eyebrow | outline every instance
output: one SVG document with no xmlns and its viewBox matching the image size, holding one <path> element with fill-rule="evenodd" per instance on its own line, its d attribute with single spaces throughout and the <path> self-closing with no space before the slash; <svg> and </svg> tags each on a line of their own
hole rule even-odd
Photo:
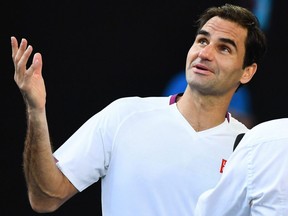
<svg viewBox="0 0 288 216">
<path fill-rule="evenodd" d="M 232 40 L 228 38 L 220 38 L 219 40 L 224 43 L 227 43 L 231 45 L 237 50 L 237 47 L 235 41 Z M 210 33 L 202 29 L 198 31 L 197 35 L 203 35 L 209 37 L 211 36 Z"/>
</svg>

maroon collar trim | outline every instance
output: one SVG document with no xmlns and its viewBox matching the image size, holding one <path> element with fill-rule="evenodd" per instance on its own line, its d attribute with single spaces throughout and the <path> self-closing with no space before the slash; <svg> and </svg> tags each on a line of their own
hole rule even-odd
<svg viewBox="0 0 288 216">
<path fill-rule="evenodd" d="M 182 95 L 184 93 L 178 93 L 180 94 L 175 94 L 170 96 L 169 106 L 170 105 L 171 105 L 175 103 L 176 103 L 177 97 L 178 95 Z M 230 117 L 228 112 L 226 112 L 225 117 L 227 120 L 229 124 L 230 121 Z"/>
</svg>

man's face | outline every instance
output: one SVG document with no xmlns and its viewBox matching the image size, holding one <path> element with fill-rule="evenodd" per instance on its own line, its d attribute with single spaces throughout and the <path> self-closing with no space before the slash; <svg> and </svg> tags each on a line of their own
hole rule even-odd
<svg viewBox="0 0 288 216">
<path fill-rule="evenodd" d="M 196 37 L 194 42 L 188 53 L 186 63 L 186 75 L 188 83 L 191 89 L 198 91 L 202 94 L 211 95 L 222 95 L 232 91 L 234 92 L 239 84 L 243 72 L 242 68 L 245 54 L 245 42 L 247 35 L 247 29 L 244 28 L 233 22 L 216 17 L 213 17 L 205 24 Z"/>
</svg>

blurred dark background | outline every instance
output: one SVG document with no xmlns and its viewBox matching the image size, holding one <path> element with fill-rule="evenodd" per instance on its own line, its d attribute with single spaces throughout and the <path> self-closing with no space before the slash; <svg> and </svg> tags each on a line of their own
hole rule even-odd
<svg viewBox="0 0 288 216">
<path fill-rule="evenodd" d="M 21 95 L 13 79 L 13 68 L 10 45 L 10 36 L 15 35 L 19 40 L 24 36 L 33 47 L 34 51 L 41 52 L 43 56 L 43 75 L 46 81 L 47 95 L 47 113 L 51 136 L 55 149 L 59 146 L 86 120 L 116 98 L 130 96 L 155 96 L 162 95 L 163 89 L 172 76 L 185 68 L 186 55 L 193 42 L 195 33 L 194 22 L 200 13 L 209 6 L 220 5 L 227 2 L 241 5 L 254 10 L 257 2 L 264 2 L 268 0 L 252 1 L 216 1 L 184 0 L 172 1 L 158 0 L 148 1 L 116 0 L 100 1 L 88 0 L 80 1 L 65 0 L 29 1 L 12 0 L 0 2 L 2 11 L 1 15 L 0 54 L 0 86 L 1 108 L 1 142 L 2 146 L 1 167 L 1 195 L 0 216 L 15 215 L 39 215 L 32 211 L 28 202 L 25 183 L 22 168 L 22 152 L 26 129 L 25 108 Z M 275 118 L 287 117 L 288 111 L 287 95 L 288 91 L 287 82 L 288 75 L 287 62 L 288 39 L 286 35 L 288 31 L 288 9 L 286 0 L 269 0 L 268 8 L 258 7 L 258 12 L 262 11 L 267 21 L 265 27 L 269 45 L 269 50 L 264 62 L 259 68 L 257 73 L 249 85 L 253 101 L 253 111 L 258 123 Z M 66 215 L 71 214 L 94 215 L 101 215 L 101 198 L 100 181 L 83 192 L 77 195 L 55 212 L 46 215 Z"/>
</svg>

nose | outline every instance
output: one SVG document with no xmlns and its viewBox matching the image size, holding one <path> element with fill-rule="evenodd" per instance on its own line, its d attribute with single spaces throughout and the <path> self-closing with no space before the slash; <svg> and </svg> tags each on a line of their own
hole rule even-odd
<svg viewBox="0 0 288 216">
<path fill-rule="evenodd" d="M 213 56 L 213 48 L 211 44 L 208 44 L 199 51 L 198 56 L 202 59 L 211 60 Z"/>
</svg>

